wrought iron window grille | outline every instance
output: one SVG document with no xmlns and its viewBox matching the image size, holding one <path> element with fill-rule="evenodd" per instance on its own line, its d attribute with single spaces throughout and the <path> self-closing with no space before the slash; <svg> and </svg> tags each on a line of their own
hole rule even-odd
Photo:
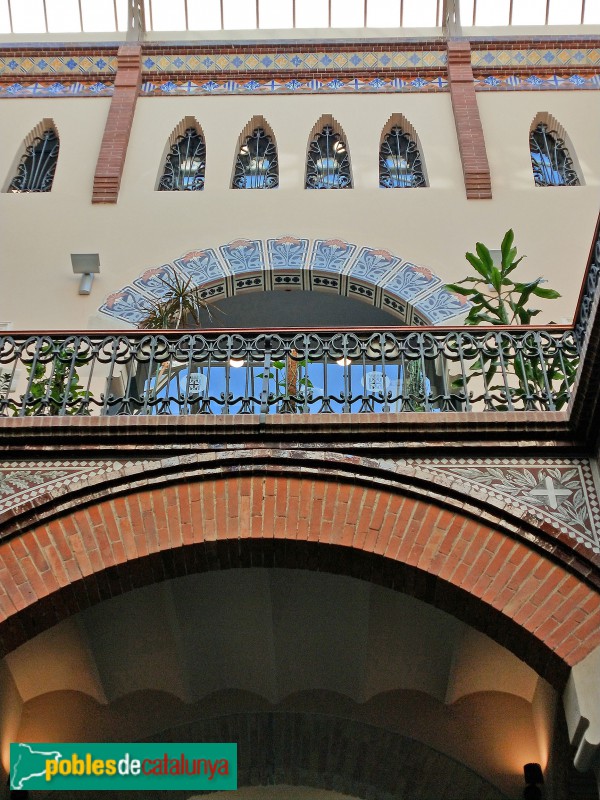
<svg viewBox="0 0 600 800">
<path fill-rule="evenodd" d="M 270 189 L 278 187 L 278 162 L 276 145 L 263 128 L 257 127 L 246 139 L 237 156 L 232 184 L 232 188 L 243 189 Z"/>
<path fill-rule="evenodd" d="M 426 185 L 420 153 L 416 142 L 398 126 L 394 126 L 385 137 L 381 145 L 379 157 L 379 170 L 380 188 L 414 188 Z"/>
<path fill-rule="evenodd" d="M 550 131 L 545 123 L 541 123 L 530 133 L 530 147 L 532 166 L 536 186 L 548 186 L 579 185 L 579 179 L 571 158 L 564 142 L 555 131 Z"/>
<path fill-rule="evenodd" d="M 36 137 L 26 150 L 18 167 L 16 176 L 11 181 L 8 191 L 12 193 L 25 192 L 49 192 L 52 187 L 59 151 L 59 138 L 51 128 L 42 133 L 41 137 Z"/>
<path fill-rule="evenodd" d="M 352 188 L 352 182 L 350 170 L 350 160 L 346 145 L 330 125 L 326 125 L 320 134 L 315 137 L 311 143 L 308 150 L 305 189 L 335 189 Z"/>
<path fill-rule="evenodd" d="M 164 171 L 158 186 L 158 191 L 178 191 L 187 190 L 192 191 L 203 190 L 205 181 L 206 150 L 203 136 L 194 128 L 188 128 L 176 141 L 170 149 L 165 161 Z"/>
</svg>

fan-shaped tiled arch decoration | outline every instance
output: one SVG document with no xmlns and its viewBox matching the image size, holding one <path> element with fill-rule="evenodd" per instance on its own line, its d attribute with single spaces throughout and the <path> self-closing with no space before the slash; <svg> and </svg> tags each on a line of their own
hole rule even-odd
<svg viewBox="0 0 600 800">
<path fill-rule="evenodd" d="M 439 325 L 451 321 L 458 323 L 469 307 L 468 301 L 445 290 L 442 280 L 429 269 L 415 264 L 385 250 L 358 245 L 337 239 L 310 239 L 283 236 L 278 238 L 262 240 L 238 239 L 219 247 L 191 251 L 170 263 L 147 270 L 130 284 L 109 296 L 99 310 L 110 317 L 135 325 L 144 318 L 152 301 L 157 299 L 167 290 L 161 278 L 172 270 L 190 279 L 200 290 L 200 297 L 208 302 L 254 291 L 267 291 L 283 288 L 329 292 L 355 298 L 389 312 L 398 318 L 399 324 L 418 325 Z"/>
</svg>

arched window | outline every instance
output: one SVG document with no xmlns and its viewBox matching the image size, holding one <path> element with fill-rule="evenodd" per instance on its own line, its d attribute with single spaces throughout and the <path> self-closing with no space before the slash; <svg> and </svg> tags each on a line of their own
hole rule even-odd
<svg viewBox="0 0 600 800">
<path fill-rule="evenodd" d="M 54 128 L 46 128 L 38 135 L 34 135 L 27 146 L 18 166 L 16 174 L 9 184 L 8 192 L 12 193 L 29 192 L 47 192 L 51 190 L 57 163 L 59 148 L 59 138 Z"/>
<path fill-rule="evenodd" d="M 313 129 L 313 137 L 308 147 L 305 188 L 310 189 L 335 189 L 352 188 L 352 180 L 350 166 L 350 158 L 341 129 L 336 131 L 335 121 L 331 118 L 324 123 L 319 133 L 319 125 L 316 133 Z"/>
<path fill-rule="evenodd" d="M 379 156 L 379 185 L 383 188 L 413 188 L 426 186 L 426 182 L 419 148 L 415 139 L 398 124 L 394 124 L 382 139 Z"/>
<path fill-rule="evenodd" d="M 239 148 L 235 164 L 232 188 L 241 189 L 270 189 L 278 187 L 278 168 L 277 149 L 273 136 L 268 133 L 264 126 L 259 126 L 253 128 L 252 132 L 243 139 L 243 144 Z"/>
<path fill-rule="evenodd" d="M 158 191 L 181 191 L 186 190 L 195 191 L 204 189 L 206 160 L 206 151 L 204 138 L 196 128 L 191 126 L 186 128 L 183 134 L 179 135 L 172 144 L 165 160 L 164 170 L 158 186 Z"/>
<path fill-rule="evenodd" d="M 578 175 L 563 138 L 545 122 L 539 122 L 530 134 L 530 150 L 533 173 L 536 186 L 550 186 L 579 185 L 580 183 Z"/>
</svg>

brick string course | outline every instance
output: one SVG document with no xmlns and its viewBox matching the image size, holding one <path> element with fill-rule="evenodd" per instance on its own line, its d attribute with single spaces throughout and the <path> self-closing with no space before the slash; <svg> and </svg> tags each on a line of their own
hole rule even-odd
<svg viewBox="0 0 600 800">
<path fill-rule="evenodd" d="M 392 491 L 323 479 L 272 476 L 265 474 L 180 483 L 111 498 L 53 519 L 0 544 L 0 657 L 75 612 L 141 585 L 196 572 L 237 567 L 276 566 L 319 570 L 350 575 L 394 588 L 431 603 L 474 626 L 514 652 L 560 689 L 571 668 L 600 644 L 600 593 L 550 558 L 467 515 Z"/>
</svg>

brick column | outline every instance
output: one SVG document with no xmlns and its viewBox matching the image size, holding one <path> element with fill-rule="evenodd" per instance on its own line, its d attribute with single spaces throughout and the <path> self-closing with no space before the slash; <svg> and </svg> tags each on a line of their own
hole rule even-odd
<svg viewBox="0 0 600 800">
<path fill-rule="evenodd" d="M 448 79 L 462 165 L 467 199 L 488 199 L 492 197 L 490 173 L 480 117 L 477 104 L 471 60 L 471 51 L 470 42 L 463 40 L 449 40 L 447 44 L 448 66 Z"/>
<path fill-rule="evenodd" d="M 141 84 L 141 46 L 137 44 L 125 44 L 120 47 L 117 55 L 118 61 L 113 94 L 101 146 L 94 178 L 92 203 L 117 203 L 118 195 L 137 98 Z"/>
</svg>

